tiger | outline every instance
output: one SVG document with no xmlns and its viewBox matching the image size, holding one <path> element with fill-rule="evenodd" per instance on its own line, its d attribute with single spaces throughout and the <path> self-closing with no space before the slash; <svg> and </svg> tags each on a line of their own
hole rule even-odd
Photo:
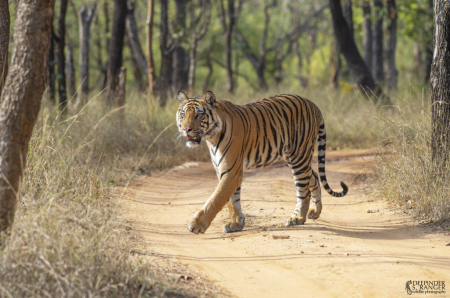
<svg viewBox="0 0 450 298">
<path fill-rule="evenodd" d="M 343 190 L 339 193 L 333 191 L 328 184 L 325 173 L 326 132 L 324 120 L 321 111 L 312 101 L 296 95 L 282 94 L 244 105 L 237 105 L 225 100 L 217 100 L 213 92 L 209 91 L 202 96 L 189 97 L 181 91 L 176 95 L 180 103 L 176 115 L 176 119 L 179 135 L 186 138 L 186 146 L 192 148 L 198 146 L 205 138 L 219 182 L 214 192 L 188 223 L 188 230 L 194 234 L 205 233 L 220 210 L 227 204 L 231 221 L 223 225 L 223 233 L 241 232 L 245 224 L 245 217 L 241 209 L 240 196 L 244 169 L 267 166 L 282 157 L 291 168 L 296 188 L 297 204 L 292 214 L 285 222 L 286 226 L 303 225 L 307 218 L 318 219 L 322 210 L 320 180 L 325 190 L 334 197 L 344 197 L 349 190 L 345 183 L 340 183 Z M 312 160 L 317 138 L 318 145 L 318 164 L 319 176 L 312 168 Z"/>
</svg>

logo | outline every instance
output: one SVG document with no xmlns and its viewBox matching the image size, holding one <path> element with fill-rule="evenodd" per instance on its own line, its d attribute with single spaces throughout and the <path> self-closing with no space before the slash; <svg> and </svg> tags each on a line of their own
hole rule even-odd
<svg viewBox="0 0 450 298">
<path fill-rule="evenodd" d="M 412 295 L 413 293 L 418 294 L 444 294 L 446 293 L 445 288 L 445 281 L 411 281 L 411 280 L 406 282 L 405 290 L 406 290 L 408 295 Z"/>
</svg>

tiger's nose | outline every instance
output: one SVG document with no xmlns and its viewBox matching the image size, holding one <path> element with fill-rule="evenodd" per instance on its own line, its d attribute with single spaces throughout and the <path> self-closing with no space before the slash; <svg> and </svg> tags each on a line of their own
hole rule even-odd
<svg viewBox="0 0 450 298">
<path fill-rule="evenodd" d="M 184 128 L 185 132 L 188 133 L 193 130 L 191 129 L 193 128 Z"/>
</svg>

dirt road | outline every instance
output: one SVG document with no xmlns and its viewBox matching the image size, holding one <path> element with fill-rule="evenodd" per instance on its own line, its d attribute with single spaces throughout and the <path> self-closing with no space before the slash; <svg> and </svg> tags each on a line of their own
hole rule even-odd
<svg viewBox="0 0 450 298">
<path fill-rule="evenodd" d="M 241 199 L 243 211 L 246 216 L 246 226 L 243 232 L 228 234 L 222 233 L 222 227 L 228 216 L 228 210 L 222 210 L 204 235 L 195 235 L 188 232 L 187 224 L 191 217 L 213 191 L 218 181 L 211 163 L 190 163 L 141 179 L 132 187 L 132 191 L 126 198 L 126 216 L 146 240 L 155 259 L 169 259 L 183 264 L 202 275 L 231 295 L 237 297 L 408 297 L 405 287 L 407 281 L 445 281 L 450 288 L 450 246 L 446 246 L 450 241 L 449 234 L 433 232 L 431 228 L 417 225 L 412 219 L 389 209 L 387 202 L 367 197 L 362 190 L 365 184 L 365 165 L 370 157 L 361 158 L 362 152 L 327 153 L 327 178 L 334 191 L 340 191 L 339 182 L 344 181 L 351 188 L 345 198 L 335 198 L 322 191 L 323 210 L 319 220 L 308 219 L 305 225 L 289 228 L 282 226 L 295 207 L 296 197 L 294 184 L 290 169 L 281 163 L 258 170 L 247 171 L 244 176 Z M 289 236 L 289 239 L 273 239 L 273 236 Z M 414 292 L 413 296 L 422 297 L 427 295 Z M 450 289 L 445 293 L 450 296 Z"/>
</svg>

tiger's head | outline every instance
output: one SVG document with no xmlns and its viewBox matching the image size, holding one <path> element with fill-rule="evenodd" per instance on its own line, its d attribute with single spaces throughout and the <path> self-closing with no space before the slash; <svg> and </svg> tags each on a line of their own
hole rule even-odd
<svg viewBox="0 0 450 298">
<path fill-rule="evenodd" d="M 177 124 L 180 135 L 186 137 L 186 147 L 194 147 L 200 144 L 202 138 L 206 138 L 207 140 L 212 137 L 221 130 L 222 124 L 215 107 L 217 103 L 215 95 L 210 91 L 206 92 L 203 96 L 188 98 L 184 93 L 180 91 L 177 96 L 180 102 L 180 104 L 176 116 Z"/>
</svg>

